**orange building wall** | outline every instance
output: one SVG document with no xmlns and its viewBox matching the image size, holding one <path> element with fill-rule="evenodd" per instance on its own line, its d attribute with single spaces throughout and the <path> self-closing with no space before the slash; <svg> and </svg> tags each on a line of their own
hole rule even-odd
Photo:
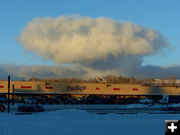
<svg viewBox="0 0 180 135">
<path fill-rule="evenodd" d="M 24 92 L 25 93 L 46 93 L 69 94 L 93 94 L 112 95 L 180 95 L 180 88 L 172 87 L 154 87 L 144 86 L 133 84 L 109 84 L 111 85 L 96 83 L 79 83 L 69 84 L 41 82 L 35 82 L 15 81 L 11 81 L 11 93 L 12 91 L 12 84 L 16 85 L 15 86 L 15 92 L 18 93 Z M 8 82 L 6 81 L 0 81 L 0 93 L 7 93 L 8 87 Z"/>
</svg>

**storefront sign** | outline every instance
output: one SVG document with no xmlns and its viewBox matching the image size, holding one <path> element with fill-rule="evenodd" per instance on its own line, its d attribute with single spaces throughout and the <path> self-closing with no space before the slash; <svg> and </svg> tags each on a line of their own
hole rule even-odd
<svg viewBox="0 0 180 135">
<path fill-rule="evenodd" d="M 66 87 L 66 91 L 82 91 L 87 89 L 87 87 L 85 86 L 81 86 L 75 85 L 77 86 L 68 86 Z"/>
</svg>

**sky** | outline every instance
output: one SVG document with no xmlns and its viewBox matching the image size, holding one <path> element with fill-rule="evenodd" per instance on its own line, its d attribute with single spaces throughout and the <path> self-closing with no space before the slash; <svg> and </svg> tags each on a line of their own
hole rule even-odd
<svg viewBox="0 0 180 135">
<path fill-rule="evenodd" d="M 159 32 L 167 39 L 168 43 L 168 47 L 166 47 L 154 54 L 142 56 L 142 66 L 150 65 L 163 67 L 167 67 L 176 65 L 180 65 L 179 56 L 180 58 L 180 37 L 179 39 L 180 31 L 180 18 L 179 14 L 180 6 L 180 1 L 176 0 L 171 1 L 167 0 L 150 0 L 152 1 L 144 0 L 114 0 L 110 1 L 106 0 L 64 0 L 33 0 L 29 1 L 21 0 L 12 1 L 8 0 L 0 0 L 0 44 L 1 48 L 0 59 L 0 65 L 17 65 L 21 66 L 28 65 L 32 66 L 35 65 L 48 65 L 52 66 L 58 64 L 60 64 L 49 58 L 46 59 L 39 54 L 30 49 L 25 50 L 23 45 L 18 41 L 18 37 L 20 37 L 21 33 L 24 29 L 31 22 L 36 18 L 46 18 L 48 17 L 55 18 L 66 15 L 69 16 L 74 15 L 78 15 L 82 17 L 98 18 L 101 17 L 114 20 L 118 22 L 120 21 L 131 22 L 135 24 L 155 30 Z"/>
</svg>

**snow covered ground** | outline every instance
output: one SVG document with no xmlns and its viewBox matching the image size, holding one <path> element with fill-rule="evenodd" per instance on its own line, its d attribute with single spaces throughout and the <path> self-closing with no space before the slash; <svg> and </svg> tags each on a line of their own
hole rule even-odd
<svg viewBox="0 0 180 135">
<path fill-rule="evenodd" d="M 94 113 L 87 112 L 80 110 L 60 110 L 56 111 L 53 111 L 40 113 L 36 113 L 31 115 L 16 115 L 13 113 L 8 114 L 6 113 L 0 113 L 0 135 L 116 135 L 153 135 L 164 135 L 165 129 L 165 120 L 169 120 L 180 119 L 180 114 L 147 114 L 143 113 L 133 114 L 117 114 L 113 113 L 101 115 Z"/>
<path fill-rule="evenodd" d="M 51 111 L 60 110 L 69 109 L 84 110 L 90 112 L 105 113 L 103 112 L 110 113 L 129 113 L 144 112 L 148 113 L 154 111 L 158 111 L 163 109 L 163 107 L 162 105 L 158 104 L 153 105 L 137 104 L 124 105 L 114 104 L 73 104 L 75 105 L 67 104 L 58 104 L 60 105 L 52 104 L 47 104 L 43 105 L 40 105 L 44 107 L 46 111 Z M 11 106 L 10 109 L 11 111 L 15 112 L 17 110 L 17 106 L 22 105 L 24 104 L 15 104 L 15 106 Z M 165 108 L 166 106 L 166 105 L 164 106 Z M 7 109 L 7 106 L 6 107 Z"/>
</svg>

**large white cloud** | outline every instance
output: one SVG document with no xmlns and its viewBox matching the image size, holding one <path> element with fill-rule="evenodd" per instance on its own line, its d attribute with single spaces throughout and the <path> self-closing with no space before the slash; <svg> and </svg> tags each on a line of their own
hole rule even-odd
<svg viewBox="0 0 180 135">
<path fill-rule="evenodd" d="M 97 76 L 103 76 L 111 74 L 117 75 L 132 76 L 140 78 L 154 77 L 157 78 L 172 76 L 180 78 L 180 73 L 175 71 L 180 68 L 179 66 L 175 68 L 169 68 L 165 69 L 161 67 L 149 66 L 142 66 L 142 60 L 144 56 L 153 55 L 162 51 L 168 44 L 168 42 L 164 36 L 159 32 L 153 29 L 149 28 L 129 22 L 118 21 L 101 17 L 97 18 L 83 17 L 76 15 L 70 16 L 62 16 L 55 18 L 48 17 L 46 18 L 36 18 L 28 23 L 26 27 L 22 30 L 21 34 L 18 38 L 18 42 L 23 46 L 25 50 L 32 51 L 36 53 L 44 59 L 49 59 L 58 64 L 55 66 L 25 66 L 7 65 L 9 66 L 0 65 L 1 72 L 2 75 L 12 74 L 17 78 L 22 78 L 27 79 L 34 76 L 45 78 L 75 77 L 86 78 L 91 78 Z M 68 66 L 63 66 L 64 63 L 69 63 Z M 15 70 L 11 70 L 12 67 Z"/>
<path fill-rule="evenodd" d="M 166 40 L 160 33 L 155 30 L 148 28 L 129 22 L 119 22 L 111 19 L 101 18 L 103 17 L 97 18 L 83 17 L 75 15 L 70 16 L 62 16 L 55 18 L 47 17 L 49 18 L 37 18 L 28 23 L 28 25 L 22 30 L 21 34 L 18 39 L 19 43 L 24 46 L 25 49 L 35 52 L 43 58 L 52 60 L 57 63 L 81 63 L 92 62 L 100 60 L 106 61 L 109 56 L 112 56 L 116 58 L 121 58 L 121 56 L 140 56 L 151 55 L 156 53 L 163 47 L 167 46 L 168 44 Z"/>
</svg>

